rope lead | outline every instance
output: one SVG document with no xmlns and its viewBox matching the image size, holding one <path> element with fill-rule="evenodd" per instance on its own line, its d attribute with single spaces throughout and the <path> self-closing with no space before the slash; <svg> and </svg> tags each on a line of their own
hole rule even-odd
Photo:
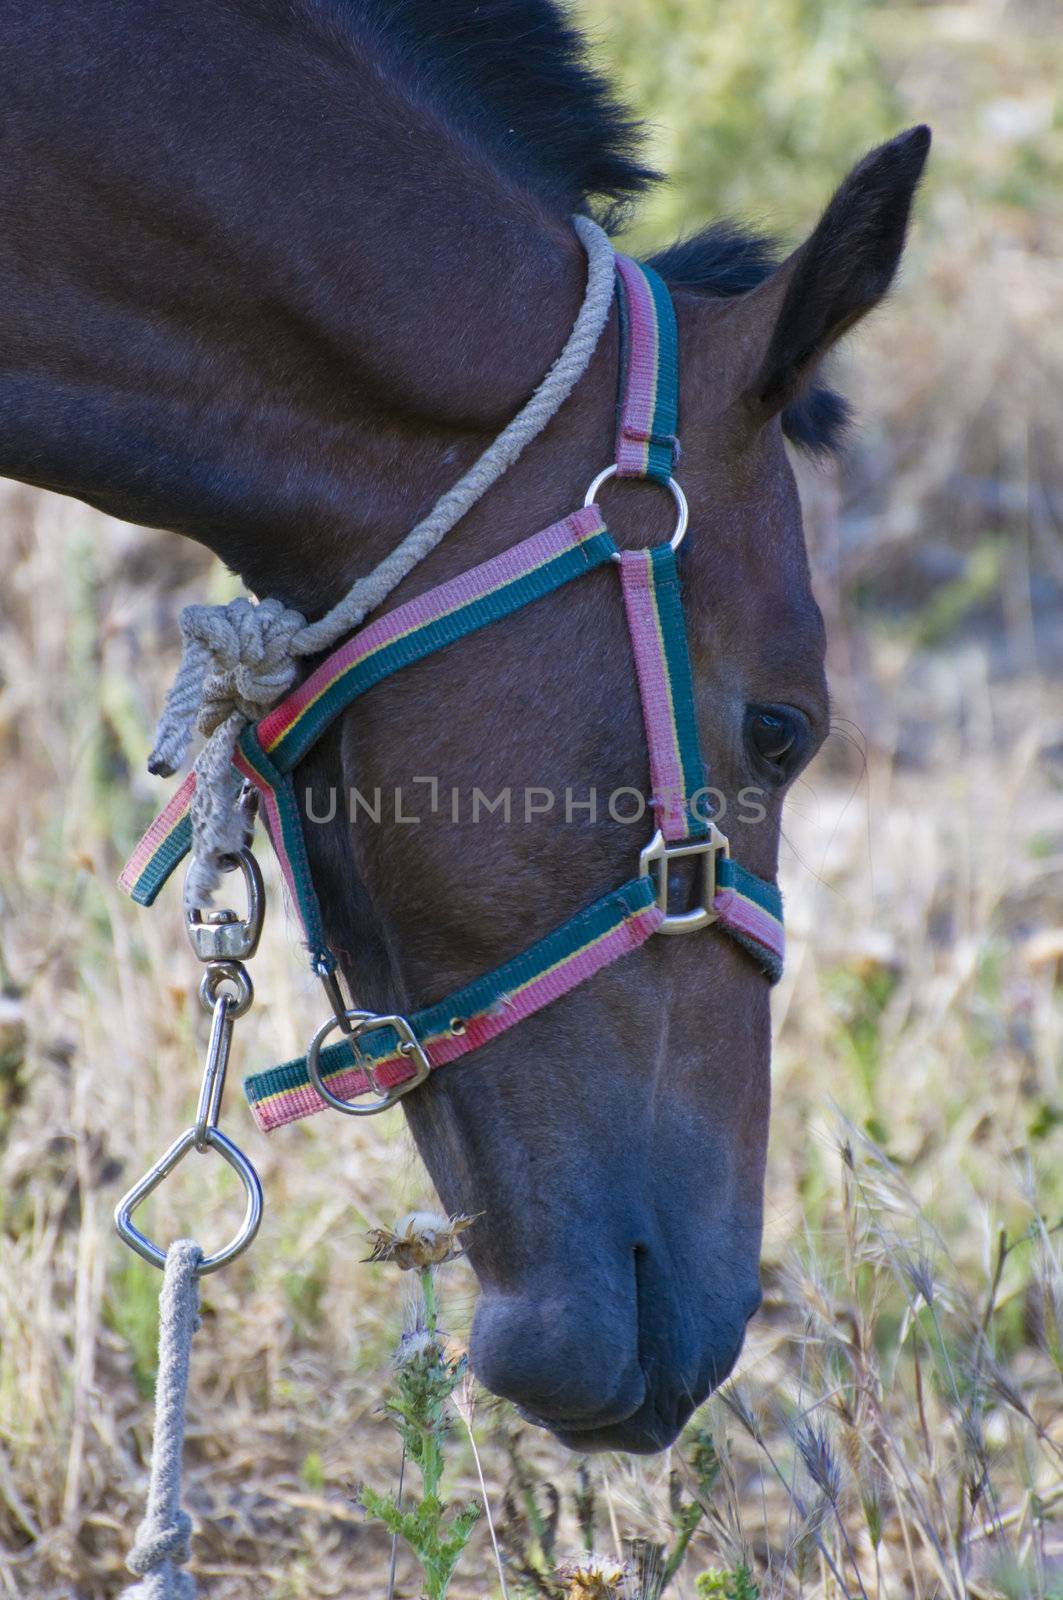
<svg viewBox="0 0 1063 1600">
<path fill-rule="evenodd" d="M 196 1585 L 191 1575 L 179 1570 L 190 1557 L 191 1518 L 181 1508 L 181 1469 L 191 1340 L 199 1325 L 198 1269 L 204 1254 L 198 1245 L 188 1239 L 175 1242 L 167 1252 L 160 1302 L 159 1355 L 156 1386 L 154 1437 L 147 1507 L 126 1566 L 140 1581 L 126 1589 L 123 1600 L 196 1600 Z"/>
</svg>

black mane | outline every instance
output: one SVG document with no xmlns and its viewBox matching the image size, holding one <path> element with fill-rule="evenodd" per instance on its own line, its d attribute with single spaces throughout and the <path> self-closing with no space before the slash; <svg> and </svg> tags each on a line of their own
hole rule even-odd
<svg viewBox="0 0 1063 1600">
<path fill-rule="evenodd" d="M 359 22 L 370 27 L 411 76 L 510 173 L 552 207 L 595 214 L 611 232 L 621 227 L 634 201 L 661 176 L 639 159 L 643 128 L 588 61 L 585 41 L 552 0 L 347 0 Z M 753 288 L 772 273 L 781 256 L 774 240 L 722 221 L 654 256 L 653 264 L 670 285 L 709 295 L 735 297 Z M 794 445 L 813 455 L 826 455 L 840 447 L 850 418 L 845 400 L 826 386 L 813 385 L 783 412 L 783 430 Z"/>
<path fill-rule="evenodd" d="M 616 98 L 604 77 L 588 64 L 586 43 L 552 0 L 350 0 L 356 15 L 384 39 L 413 77 L 445 107 L 448 115 L 471 131 L 505 169 L 565 212 L 588 211 L 605 202 L 604 220 L 615 225 L 624 207 L 660 176 L 637 159 L 642 137 L 640 124 Z"/>
</svg>

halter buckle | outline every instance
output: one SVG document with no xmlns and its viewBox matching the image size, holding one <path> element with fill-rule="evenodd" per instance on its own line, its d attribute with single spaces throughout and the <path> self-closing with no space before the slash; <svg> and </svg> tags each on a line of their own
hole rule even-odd
<svg viewBox="0 0 1063 1600">
<path fill-rule="evenodd" d="M 351 1116 L 369 1116 L 387 1109 L 428 1078 L 432 1066 L 408 1020 L 400 1015 L 381 1015 L 355 1010 L 348 1010 L 326 1020 L 314 1035 L 307 1052 L 307 1067 L 309 1079 L 317 1094 L 331 1107 Z M 363 1099 L 345 1101 L 334 1094 L 324 1083 L 320 1057 L 325 1038 L 337 1027 L 344 1028 L 356 1067 L 364 1073 L 377 1098 L 367 1102 Z M 389 1027 L 399 1038 L 399 1051 L 415 1069 L 412 1076 L 388 1087 L 377 1080 L 373 1063 L 364 1057 L 358 1048 L 358 1041 L 363 1034 Z"/>
<path fill-rule="evenodd" d="M 718 920 L 720 914 L 713 909 L 716 889 L 718 855 L 729 857 L 729 841 L 711 821 L 708 834 L 702 838 L 671 843 L 665 840 L 659 829 L 640 853 L 639 870 L 641 875 L 650 877 L 656 887 L 656 903 L 663 914 L 663 919 L 656 932 L 667 934 L 685 934 L 705 928 Z M 671 863 L 689 856 L 702 856 L 700 904 L 684 912 L 669 912 L 669 871 Z"/>
</svg>

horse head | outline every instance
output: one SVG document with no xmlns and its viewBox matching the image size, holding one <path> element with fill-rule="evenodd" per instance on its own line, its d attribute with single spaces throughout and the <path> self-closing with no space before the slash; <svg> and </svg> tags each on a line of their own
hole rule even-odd
<svg viewBox="0 0 1063 1600">
<path fill-rule="evenodd" d="M 48 8 L 4 7 L 0 262 L 5 355 L 0 387 L 0 471 L 209 544 L 253 590 L 319 616 L 385 554 L 522 404 L 560 351 L 584 294 L 585 258 L 569 220 L 597 195 L 630 200 L 651 178 L 632 156 L 632 132 L 547 0 L 511 0 L 478 11 L 478 34 L 458 0 L 402 7 L 323 0 L 167 0 L 149 9 L 126 0 L 57 0 Z M 732 1366 L 756 1304 L 771 1055 L 768 984 L 743 948 L 709 929 L 690 939 L 657 938 L 421 1085 L 402 1104 L 445 1207 L 477 1216 L 468 1251 L 482 1290 L 472 1329 L 472 1364 L 483 1382 L 576 1448 L 661 1449 Z M 633 871 L 651 825 L 636 804 L 651 786 L 630 640 L 614 577 L 606 567 L 381 682 L 342 715 L 297 769 L 309 858 L 329 940 L 360 1003 L 384 1013 L 425 1006 L 507 959 Z M 898 262 L 930 136 L 918 128 L 871 152 L 845 179 L 806 241 L 782 261 L 758 240 L 717 226 L 655 259 L 676 308 L 680 375 L 680 480 L 692 512 L 681 567 L 698 733 L 731 852 L 762 879 L 775 878 L 782 799 L 828 732 L 823 626 L 812 590 L 787 442 L 829 450 L 845 409 L 816 376 L 831 345 L 884 297 Z M 613 315 L 573 396 L 507 475 L 404 582 L 389 605 L 415 597 L 581 505 L 588 481 L 610 458 L 621 335 Z M 671 504 L 657 485 L 606 484 L 601 504 L 617 545 L 637 549 L 669 537 Z M 541 51 L 518 53 L 519 20 L 540 29 Z M 351 807 L 351 790 L 385 804 Z M 690 890 L 681 864 L 671 892 Z"/>
</svg>

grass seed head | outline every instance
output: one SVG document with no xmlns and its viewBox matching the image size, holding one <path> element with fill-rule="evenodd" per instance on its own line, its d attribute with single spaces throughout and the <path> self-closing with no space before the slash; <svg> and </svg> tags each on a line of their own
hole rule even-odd
<svg viewBox="0 0 1063 1600">
<path fill-rule="evenodd" d="M 833 1505 L 837 1504 L 841 1483 L 840 1467 L 825 1429 L 809 1421 L 802 1421 L 796 1429 L 795 1440 L 799 1454 L 811 1479 Z"/>
<path fill-rule="evenodd" d="M 920 1248 L 915 1255 L 904 1252 L 901 1258 L 902 1269 L 914 1293 L 922 1298 L 928 1307 L 932 1307 L 936 1304 L 938 1286 L 935 1277 L 933 1266 L 926 1249 Z"/>
</svg>

